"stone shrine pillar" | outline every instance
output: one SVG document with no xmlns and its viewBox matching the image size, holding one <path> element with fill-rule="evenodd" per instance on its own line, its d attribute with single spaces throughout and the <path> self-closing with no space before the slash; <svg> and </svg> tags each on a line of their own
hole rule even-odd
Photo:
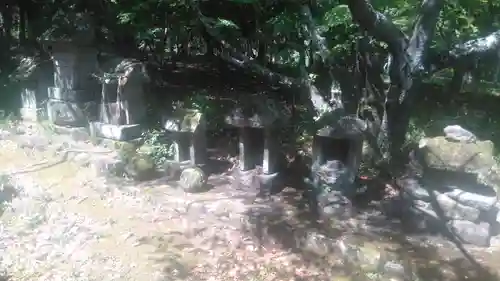
<svg viewBox="0 0 500 281">
<path fill-rule="evenodd" d="M 63 41 L 46 42 L 47 48 L 51 54 L 54 65 L 54 87 L 48 88 L 48 95 L 47 112 L 49 121 L 55 125 L 69 127 L 85 127 L 89 123 L 85 113 L 85 109 L 92 106 L 92 102 L 96 101 L 98 84 L 93 75 L 98 71 L 97 50 L 93 48 L 84 46 L 79 46 L 71 42 Z M 88 110 L 92 112 L 92 109 Z"/>
<path fill-rule="evenodd" d="M 202 113 L 197 110 L 183 109 L 174 111 L 172 115 L 163 117 L 162 124 L 164 129 L 172 134 L 172 138 L 176 145 L 176 153 L 173 159 L 177 162 L 182 162 L 189 161 L 191 165 L 201 165 L 206 164 L 207 158 L 206 129 L 206 120 Z"/>
<path fill-rule="evenodd" d="M 258 106 L 258 110 L 252 116 L 247 116 L 241 108 L 236 109 L 231 114 L 226 116 L 225 121 L 230 126 L 238 128 L 239 132 L 239 153 L 240 167 L 241 171 L 246 171 L 254 169 L 258 166 L 262 166 L 262 172 L 267 175 L 278 173 L 278 166 L 280 154 L 280 145 L 281 141 L 279 137 L 279 132 L 286 120 L 285 116 L 277 116 L 273 113 L 268 112 L 268 109 L 263 106 Z"/>
</svg>

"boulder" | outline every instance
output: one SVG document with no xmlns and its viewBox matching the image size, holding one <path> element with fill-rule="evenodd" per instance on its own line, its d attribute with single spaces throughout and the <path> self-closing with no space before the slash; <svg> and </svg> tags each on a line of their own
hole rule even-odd
<svg viewBox="0 0 500 281">
<path fill-rule="evenodd" d="M 154 179 L 156 176 L 156 172 L 154 160 L 149 155 L 141 154 L 137 154 L 128 161 L 125 166 L 125 172 L 127 176 L 135 180 L 142 181 Z"/>
<path fill-rule="evenodd" d="M 494 158 L 494 144 L 490 141 L 460 142 L 449 140 L 447 137 L 424 138 L 420 141 L 419 148 L 417 152 L 418 158 L 421 162 L 422 166 L 429 169 L 443 170 L 453 172 L 468 173 L 476 175 L 478 181 L 484 184 L 492 186 L 498 186 L 500 179 L 499 169 Z"/>
<path fill-rule="evenodd" d="M 197 167 L 190 167 L 183 170 L 180 176 L 179 184 L 185 192 L 191 193 L 203 191 L 206 187 L 207 178 L 205 174 L 201 168 Z"/>
</svg>

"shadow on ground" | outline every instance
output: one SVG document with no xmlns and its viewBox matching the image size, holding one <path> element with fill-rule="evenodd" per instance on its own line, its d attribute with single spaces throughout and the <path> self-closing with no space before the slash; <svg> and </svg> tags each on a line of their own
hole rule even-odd
<svg viewBox="0 0 500 281">
<path fill-rule="evenodd" d="M 305 268 L 315 268 L 318 272 L 307 276 L 307 280 L 390 280 L 394 280 L 457 281 L 468 280 L 487 281 L 500 280 L 491 270 L 496 270 L 495 263 L 484 266 L 476 260 L 479 254 L 472 254 L 462 245 L 457 243 L 458 239 L 451 239 L 454 243 L 440 237 L 417 236 L 406 232 L 399 221 L 391 220 L 384 216 L 377 203 L 366 204 L 349 220 L 333 220 L 326 222 L 318 222 L 309 213 L 300 192 L 285 189 L 278 200 L 287 203 L 283 205 L 277 204 L 268 212 L 248 215 L 252 217 L 254 227 L 253 232 L 263 250 L 276 247 L 286 250 L 300 256 L 300 260 Z"/>
</svg>

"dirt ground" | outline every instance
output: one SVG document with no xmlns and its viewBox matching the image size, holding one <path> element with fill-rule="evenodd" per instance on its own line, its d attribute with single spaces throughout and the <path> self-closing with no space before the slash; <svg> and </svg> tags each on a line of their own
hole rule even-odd
<svg viewBox="0 0 500 281">
<path fill-rule="evenodd" d="M 0 159 L 0 171 L 9 173 L 30 170 L 21 174 L 39 184 L 49 188 L 62 208 L 68 212 L 80 214 L 97 222 L 112 223 L 112 227 L 104 230 L 104 235 L 89 246 L 94 253 L 134 265 L 123 280 L 157 280 L 149 273 L 162 271 L 166 280 L 375 280 L 376 276 L 364 274 L 344 264 L 341 257 L 332 252 L 311 250 L 298 238 L 310 229 L 310 221 L 304 218 L 304 211 L 298 207 L 297 193 L 292 190 L 286 190 L 271 202 L 259 203 L 255 201 L 256 191 L 246 186 L 232 183 L 232 178 L 223 176 L 210 178 L 214 188 L 208 192 L 200 194 L 186 194 L 174 188 L 172 184 L 161 180 L 141 183 L 135 183 L 122 180 L 107 180 L 97 176 L 91 162 L 78 161 L 78 153 L 71 154 L 67 161 L 60 162 L 61 156 L 56 153 L 69 145 L 65 139 L 46 135 L 35 131 L 31 134 L 12 135 L 1 140 Z M 352 231 L 338 228 L 335 239 L 355 239 L 357 243 L 378 251 L 399 252 L 412 266 L 416 280 L 499 280 L 494 276 L 473 268 L 462 256 L 456 256 L 456 251 L 445 253 L 413 244 L 401 235 L 388 234 L 359 237 Z M 484 263 L 496 269 L 498 253 L 492 252 L 488 253 L 482 252 L 480 257 Z M 99 149 L 89 144 L 80 143 L 74 146 L 83 151 L 95 151 Z M 364 222 L 359 218 L 341 224 L 357 229 Z M 107 280 L 96 266 L 92 274 L 101 280 Z M 106 149 L 100 148 L 101 152 L 87 153 L 93 157 L 104 156 Z M 10 280 L 34 280 L 21 275 L 13 275 Z M 0 223 L 7 223 L 8 217 L 3 216 Z"/>
</svg>

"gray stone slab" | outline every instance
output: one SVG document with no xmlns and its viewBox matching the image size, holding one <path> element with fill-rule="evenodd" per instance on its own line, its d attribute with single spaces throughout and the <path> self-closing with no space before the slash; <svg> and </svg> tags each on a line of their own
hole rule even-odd
<svg viewBox="0 0 500 281">
<path fill-rule="evenodd" d="M 444 194 L 439 194 L 436 192 L 436 200 L 438 203 L 445 216 L 450 219 L 472 221 L 478 220 L 480 214 L 480 210 L 470 207 L 461 204 Z M 439 210 L 434 210 L 437 212 Z"/>
<path fill-rule="evenodd" d="M 464 191 L 459 189 L 455 189 L 451 191 L 444 194 L 462 204 L 471 207 L 485 211 L 489 210 L 494 206 L 497 201 L 497 196 L 486 196 L 469 192 Z"/>
<path fill-rule="evenodd" d="M 82 97 L 85 95 L 85 91 L 79 90 L 74 90 L 62 88 L 54 87 L 49 87 L 48 90 L 48 95 L 49 99 L 60 100 L 64 101 L 77 102 L 82 101 Z"/>
<path fill-rule="evenodd" d="M 91 136 L 93 137 L 110 139 L 120 141 L 124 141 L 136 139 L 140 137 L 142 133 L 142 129 L 141 125 L 137 124 L 127 125 L 115 125 L 107 124 L 99 122 L 91 122 L 90 125 Z"/>
</svg>

